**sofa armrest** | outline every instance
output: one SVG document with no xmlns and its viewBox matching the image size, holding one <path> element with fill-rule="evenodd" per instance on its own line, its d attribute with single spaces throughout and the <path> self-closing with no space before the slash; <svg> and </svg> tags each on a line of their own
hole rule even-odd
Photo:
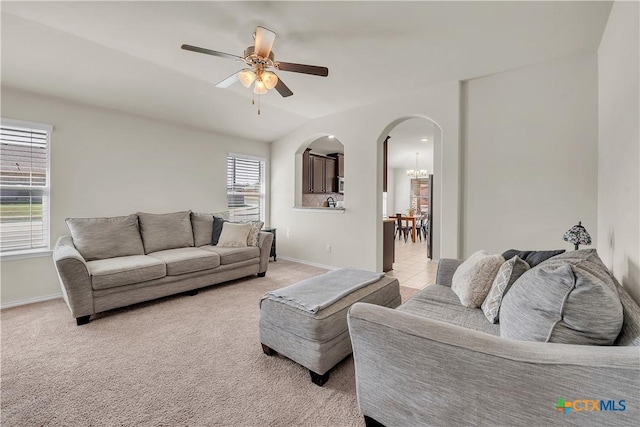
<svg viewBox="0 0 640 427">
<path fill-rule="evenodd" d="M 443 258 L 439 260 L 436 278 L 436 284 L 446 286 L 451 286 L 453 276 L 457 268 L 461 265 L 463 261 L 458 259 Z"/>
<path fill-rule="evenodd" d="M 93 314 L 94 313 L 93 298 L 93 293 L 91 285 L 91 279 L 86 262 L 74 245 L 71 236 L 63 236 L 58 239 L 53 251 L 53 258 L 60 282 L 64 299 L 69 307 L 73 316 L 76 318 Z"/>
<path fill-rule="evenodd" d="M 259 240 L 258 244 L 260 249 L 260 259 L 259 274 L 266 273 L 268 266 L 270 255 L 271 248 L 274 236 L 269 232 L 265 232 L 261 231 L 259 236 Z"/>
<path fill-rule="evenodd" d="M 349 310 L 348 321 L 355 363 L 357 399 L 362 413 L 387 426 L 446 425 L 552 425 L 564 422 L 563 414 L 554 408 L 559 398 L 569 401 L 580 399 L 594 399 L 614 400 L 618 409 L 620 400 L 626 400 L 626 411 L 617 413 L 604 411 L 572 413 L 573 423 L 632 425 L 640 415 L 640 347 L 585 346 L 517 341 L 502 338 L 396 310 L 364 303 L 357 303 Z"/>
</svg>

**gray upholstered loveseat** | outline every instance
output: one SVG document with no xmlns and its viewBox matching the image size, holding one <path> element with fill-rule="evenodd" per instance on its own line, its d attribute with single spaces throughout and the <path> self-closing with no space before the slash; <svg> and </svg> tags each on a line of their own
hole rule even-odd
<svg viewBox="0 0 640 427">
<path fill-rule="evenodd" d="M 450 286 L 453 275 L 462 261 L 444 259 L 439 262 L 437 284 L 423 289 L 396 310 L 363 303 L 352 305 L 348 319 L 355 363 L 358 404 L 368 426 L 511 425 L 635 425 L 640 418 L 640 309 L 625 290 L 613 278 L 623 309 L 622 329 L 612 346 L 564 344 L 513 340 L 500 337 L 500 325 L 488 322 L 481 309 L 464 308 Z"/>
<path fill-rule="evenodd" d="M 155 214 L 141 213 L 121 217 L 68 219 L 67 223 L 72 235 L 60 237 L 54 248 L 53 257 L 61 284 L 63 297 L 79 325 L 87 323 L 92 314 L 186 291 L 195 296 L 199 288 L 252 275 L 264 276 L 267 270 L 273 234 L 259 231 L 263 223 L 239 224 L 231 223 L 213 215 L 185 211 L 168 214 Z"/>
</svg>

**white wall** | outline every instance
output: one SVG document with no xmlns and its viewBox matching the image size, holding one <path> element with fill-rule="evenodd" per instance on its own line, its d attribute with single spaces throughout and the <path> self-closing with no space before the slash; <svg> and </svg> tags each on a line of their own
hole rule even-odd
<svg viewBox="0 0 640 427">
<path fill-rule="evenodd" d="M 67 217 L 87 217 L 124 215 L 140 211 L 160 213 L 191 209 L 202 213 L 226 210 L 226 153 L 233 152 L 269 157 L 269 145 L 227 136 L 199 131 L 118 112 L 27 93 L 2 87 L 2 117 L 51 124 L 54 128 L 51 145 L 51 240 L 53 245 L 59 236 L 69 233 L 63 220 Z M 59 285 L 51 257 L 18 260 L 3 260 L 1 264 L 1 300 L 3 304 L 59 293 Z"/>
<path fill-rule="evenodd" d="M 459 139 L 459 82 L 450 83 L 428 88 L 411 96 L 390 100 L 314 120 L 272 144 L 271 156 L 272 164 L 271 204 L 272 225 L 278 227 L 278 253 L 283 256 L 331 266 L 347 266 L 382 271 L 382 141 L 400 118 L 429 117 L 444 129 L 435 147 L 436 164 L 434 168 L 437 179 L 435 187 L 436 197 L 442 195 L 443 201 L 439 211 L 434 214 L 434 241 L 438 241 L 440 231 L 443 235 L 442 244 L 433 250 L 446 256 L 457 256 L 458 231 Z M 296 154 L 301 146 L 320 134 L 334 134 L 345 146 L 345 214 L 336 214 L 314 211 L 293 210 L 296 190 Z M 324 251 L 327 244 L 332 246 L 331 254 Z"/>
<path fill-rule="evenodd" d="M 481 248 L 498 253 L 510 248 L 529 249 L 572 249 L 571 245 L 562 241 L 562 233 L 581 220 L 596 244 L 598 236 L 596 218 L 598 117 L 597 112 L 597 60 L 595 54 L 585 54 L 467 81 L 463 88 L 464 126 L 464 178 L 462 244 L 465 257 Z"/>
<path fill-rule="evenodd" d="M 598 52 L 599 104 L 598 184 L 598 251 L 603 260 L 639 304 L 640 302 L 640 187 L 639 74 L 639 2 L 614 2 Z"/>
<path fill-rule="evenodd" d="M 410 179 L 405 169 L 393 169 L 394 183 L 394 205 L 393 214 L 400 213 L 407 214 L 407 211 L 410 207 Z"/>
</svg>

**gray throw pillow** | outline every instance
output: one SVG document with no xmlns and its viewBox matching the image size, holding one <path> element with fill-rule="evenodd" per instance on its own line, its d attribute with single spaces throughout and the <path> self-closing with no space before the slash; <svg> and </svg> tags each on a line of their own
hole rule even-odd
<svg viewBox="0 0 640 427">
<path fill-rule="evenodd" d="M 85 260 L 90 261 L 132 255 L 144 255 L 144 249 L 138 226 L 138 217 L 134 215 L 102 218 L 67 218 L 65 221 L 72 235 L 73 243 Z"/>
<path fill-rule="evenodd" d="M 500 310 L 500 335 L 504 338 L 528 341 L 548 342 L 587 345 L 610 345 L 615 341 L 621 329 L 623 321 L 623 311 L 615 284 L 606 267 L 599 258 L 595 249 L 568 252 L 551 258 L 528 271 L 515 282 L 503 300 Z"/>
<path fill-rule="evenodd" d="M 220 217 L 214 215 L 211 239 L 211 245 L 217 245 L 219 240 L 219 238 L 223 228 L 223 224 L 228 221 L 227 219 Z"/>
<path fill-rule="evenodd" d="M 516 280 L 531 267 L 516 255 L 502 264 L 493 282 L 490 290 L 481 307 L 487 319 L 492 323 L 498 323 L 500 306 L 505 295 Z"/>
<path fill-rule="evenodd" d="M 531 250 L 527 251 L 522 251 L 514 249 L 506 250 L 502 255 L 505 259 L 510 259 L 514 256 L 518 256 L 527 263 L 531 268 L 539 264 L 548 259 L 563 253 L 565 253 L 565 249 L 557 250 L 535 251 Z"/>
<path fill-rule="evenodd" d="M 505 261 L 503 257 L 499 254 L 491 254 L 485 251 L 477 251 L 467 258 L 456 270 L 452 278 L 451 289 L 458 297 L 463 306 L 471 308 L 476 308 L 481 306 L 487 295 L 491 287 L 493 281 L 500 267 Z"/>
<path fill-rule="evenodd" d="M 189 247 L 194 246 L 194 240 L 190 216 L 191 211 L 184 211 L 165 214 L 138 213 L 140 227 L 144 248 L 146 254 L 163 250 L 176 248 Z"/>
<path fill-rule="evenodd" d="M 194 241 L 194 245 L 197 247 L 211 244 L 211 239 L 212 235 L 214 218 L 213 219 L 213 214 L 205 213 L 197 213 L 191 212 L 191 221 L 193 232 Z"/>
</svg>

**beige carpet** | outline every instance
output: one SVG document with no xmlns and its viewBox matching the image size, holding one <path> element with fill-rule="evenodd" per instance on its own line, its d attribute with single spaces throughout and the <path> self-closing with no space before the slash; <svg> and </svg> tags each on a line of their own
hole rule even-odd
<svg viewBox="0 0 640 427">
<path fill-rule="evenodd" d="M 364 426 L 356 404 L 353 359 L 349 357 L 332 370 L 328 383 L 323 388 L 312 384 L 307 370 L 281 356 L 269 357 L 262 353 L 258 337 L 259 297 L 266 292 L 324 272 L 318 268 L 280 260 L 271 264 L 266 277 L 244 279 L 202 290 L 197 296 L 178 295 L 94 316 L 88 325 L 77 327 L 64 301 L 56 300 L 4 310 L 1 315 L 1 418 L 3 426 L 63 425 L 78 426 L 150 425 L 155 426 Z M 417 291 L 402 287 L 403 301 Z"/>
</svg>

